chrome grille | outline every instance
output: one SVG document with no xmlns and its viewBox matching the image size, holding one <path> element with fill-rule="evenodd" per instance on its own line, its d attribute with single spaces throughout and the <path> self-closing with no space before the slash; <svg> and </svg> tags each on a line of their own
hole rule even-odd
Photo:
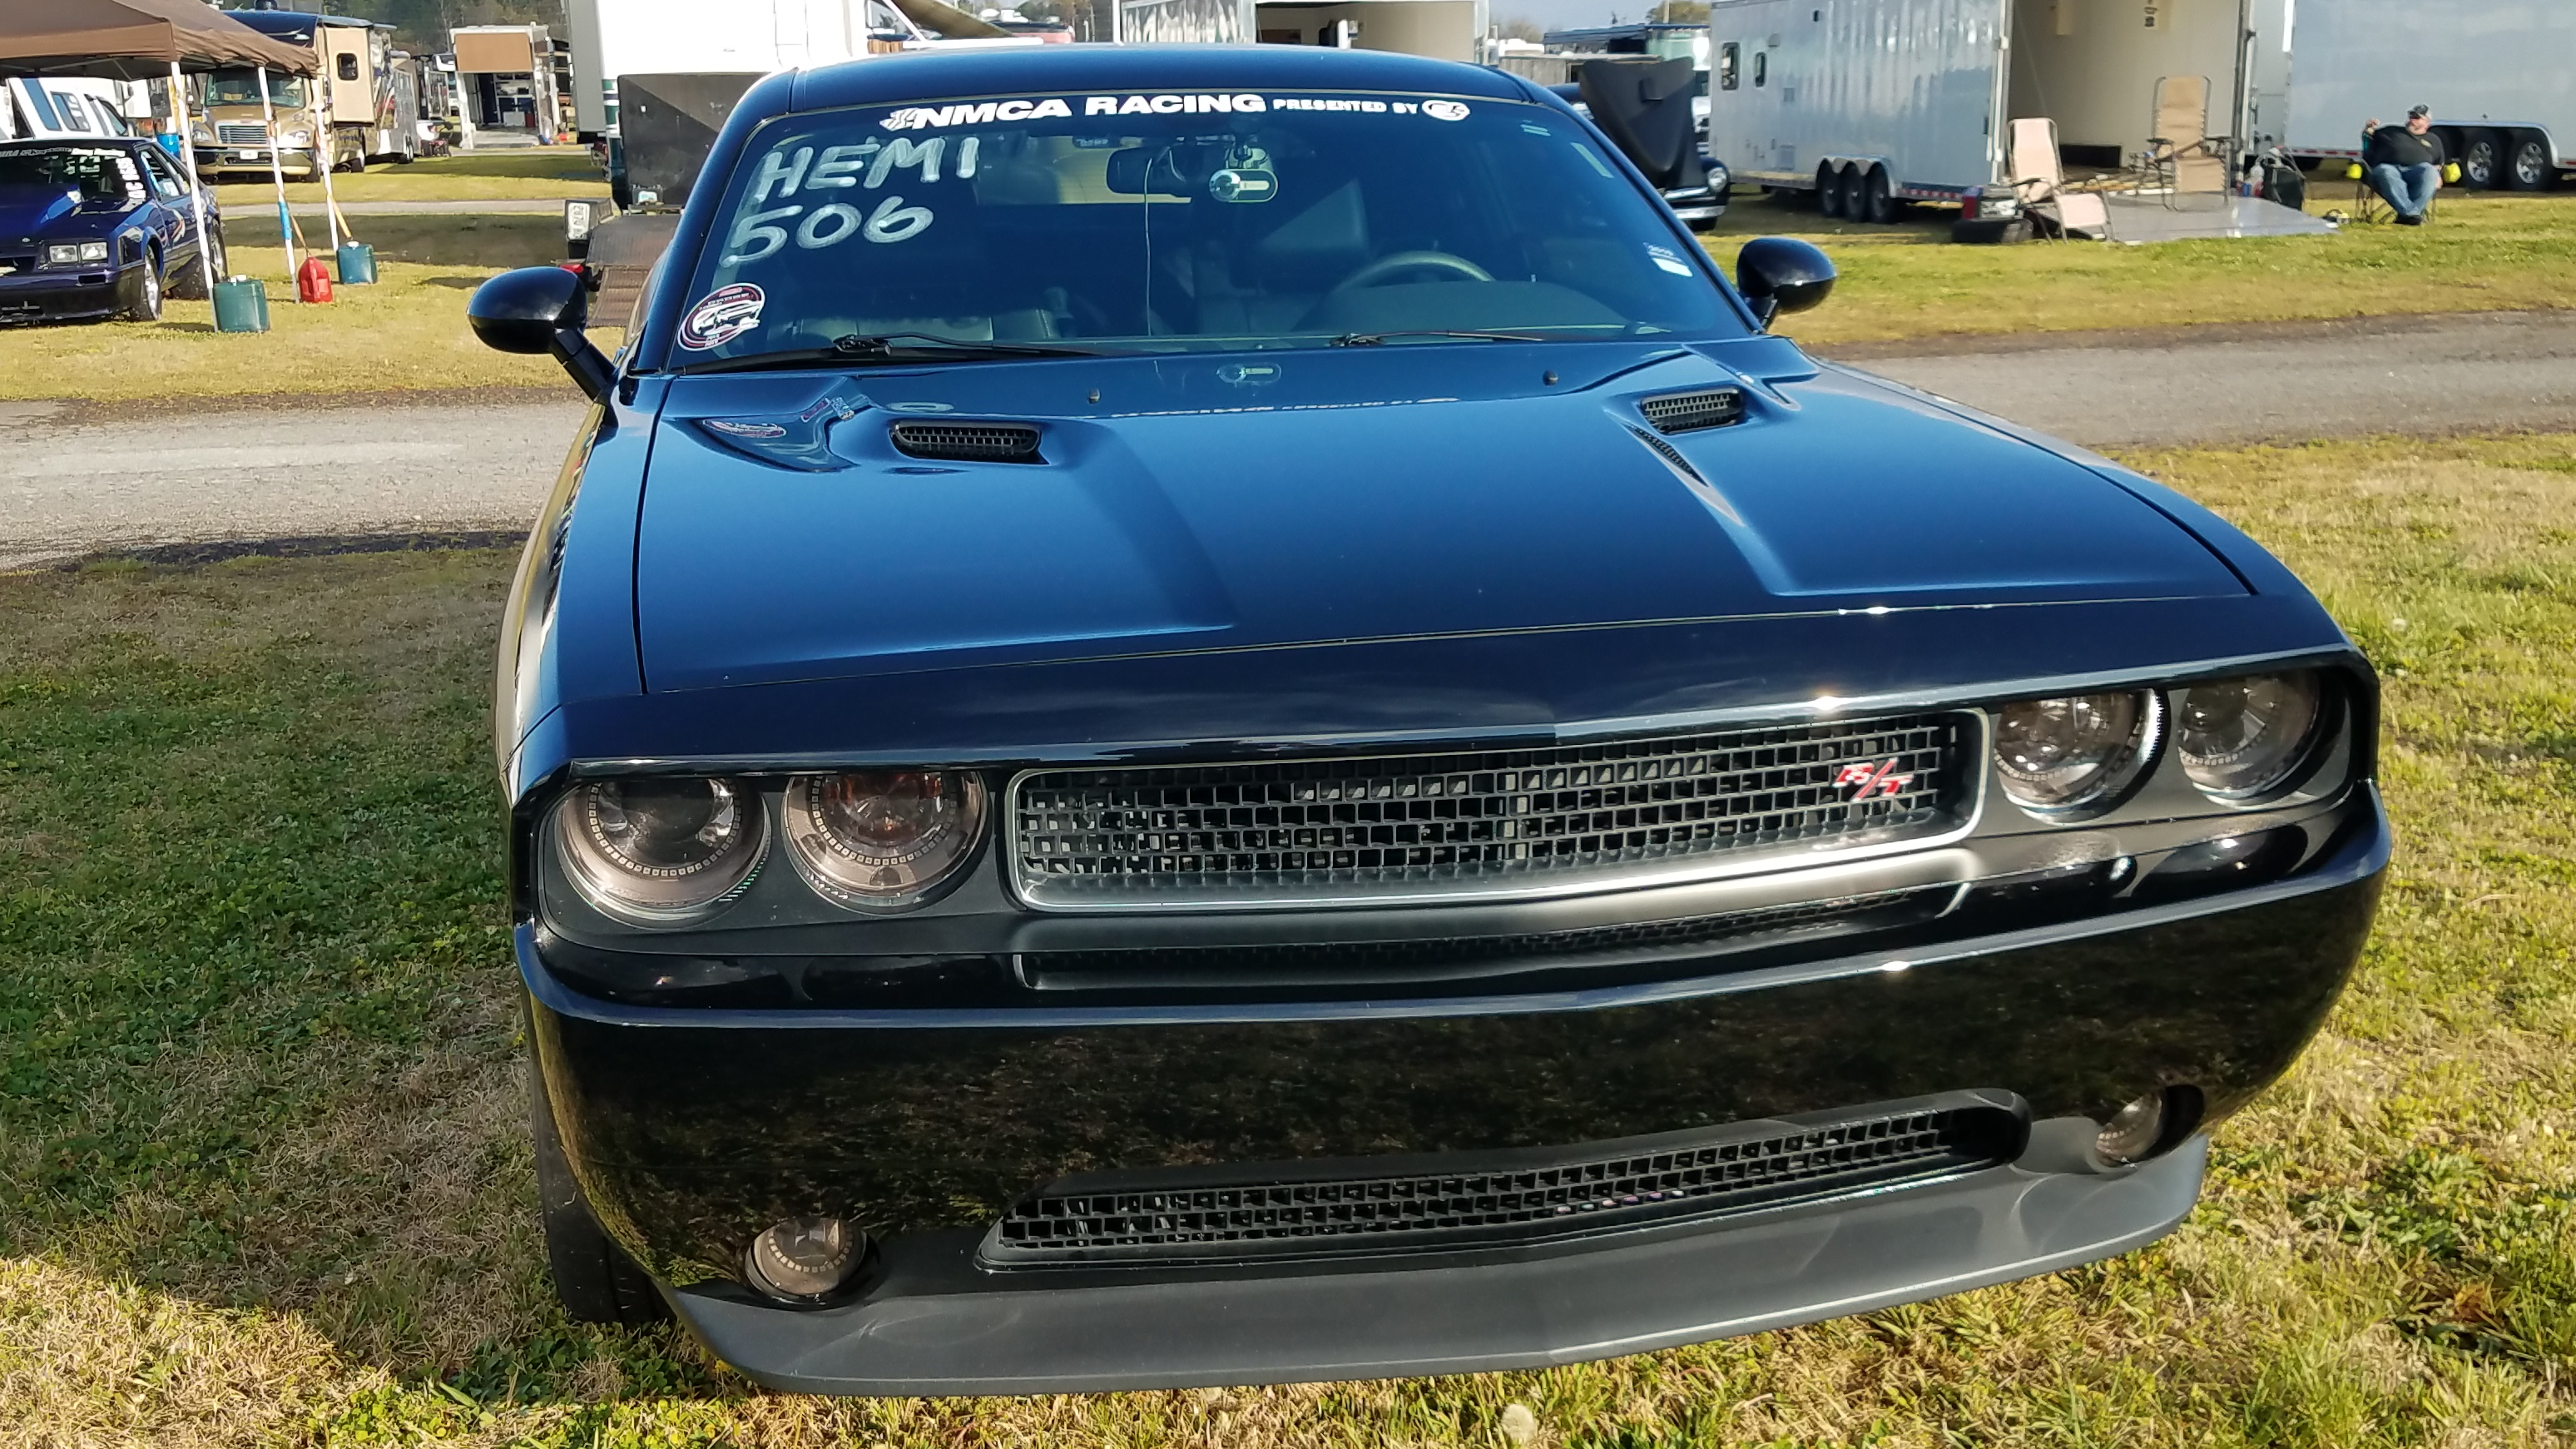
<svg viewBox="0 0 2576 1449">
<path fill-rule="evenodd" d="M 1039 770 L 1020 775 L 1011 791 L 1009 858 L 1017 888 L 1031 905 L 1070 910 L 1181 906 L 1257 907 L 1490 898 L 1620 886 L 1712 874 L 1755 855 L 1884 844 L 1942 835 L 1964 819 L 1972 725 L 1958 714 L 1925 714 L 1542 748 L 1103 770 Z"/>
<path fill-rule="evenodd" d="M 1345 1163 L 1339 1174 L 1304 1178 L 1214 1169 L 1164 1175 L 1165 1182 L 1087 1190 L 1076 1180 L 1042 1190 L 1016 1203 L 987 1235 L 980 1256 L 995 1267 L 1031 1267 L 1059 1263 L 1340 1255 L 1523 1243 L 1712 1218 L 1977 1170 L 2012 1159 L 2022 1137 L 2019 1117 L 2001 1106 L 1979 1105 L 1865 1115 L 1818 1125 L 1771 1124 L 1581 1148 L 1412 1160 L 1402 1164 Z"/>
<path fill-rule="evenodd" d="M 234 147 L 264 147 L 267 142 L 266 128 L 260 123 L 226 123 L 217 123 L 215 130 L 219 144 Z"/>
</svg>

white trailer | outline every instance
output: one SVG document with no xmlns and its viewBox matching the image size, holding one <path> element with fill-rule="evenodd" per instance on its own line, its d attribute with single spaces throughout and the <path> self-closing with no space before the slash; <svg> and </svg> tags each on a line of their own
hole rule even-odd
<svg viewBox="0 0 2576 1449">
<path fill-rule="evenodd" d="M 1280 43 L 1384 51 L 1477 64 L 1485 62 L 1489 17 L 1489 0 L 1117 0 L 1115 40 L 1126 43 Z"/>
<path fill-rule="evenodd" d="M 2462 164 L 2464 184 L 2538 190 L 2576 166 L 2576 4 L 2559 0 L 2312 0 L 2296 12 L 2287 150 L 2304 158 L 2349 158 L 2359 155 L 2361 127 L 2371 118 L 2398 125 L 2411 105 L 2427 104 L 2452 159 Z"/>
<path fill-rule="evenodd" d="M 980 40 L 957 41 L 924 26 L 893 0 L 728 0 L 719 7 L 704 0 L 566 0 L 572 47 L 576 130 L 586 142 L 612 134 L 617 126 L 618 79 L 624 75 L 763 74 L 780 69 L 826 65 L 871 55 L 957 44 L 1023 45 L 1041 43 L 989 26 L 976 27 Z M 971 0 L 967 16 L 953 17 L 973 28 Z"/>
<path fill-rule="evenodd" d="M 1737 178 L 1781 190 L 1821 190 L 1848 180 L 1875 198 L 1960 203 L 1968 217 L 2010 215 L 2014 205 L 2004 170 L 2010 120 L 2043 117 L 2054 119 L 2067 158 L 2112 167 L 2145 148 L 2154 133 L 2156 83 L 2167 76 L 2201 76 L 2210 82 L 2206 131 L 2256 149 L 2268 126 L 2279 127 L 2281 59 L 2260 42 L 2286 0 L 1715 0 L 1711 7 L 1710 150 Z"/>
</svg>

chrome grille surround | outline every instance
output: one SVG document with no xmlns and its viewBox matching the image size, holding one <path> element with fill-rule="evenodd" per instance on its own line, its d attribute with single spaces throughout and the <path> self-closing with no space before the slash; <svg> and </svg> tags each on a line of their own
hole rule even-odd
<svg viewBox="0 0 2576 1449">
<path fill-rule="evenodd" d="M 265 147 L 267 143 L 267 129 L 262 123 L 218 122 L 214 128 L 219 145 L 235 147 Z"/>
<path fill-rule="evenodd" d="M 1965 833 L 1973 818 L 1984 731 L 1973 713 L 1928 712 L 1864 720 L 1832 720 L 1557 746 L 1217 764 L 1025 771 L 1009 785 L 1005 848 L 1014 888 L 1027 904 L 1043 910 L 1252 909 L 1508 899 L 1640 887 L 1924 846 Z M 1865 787 L 1849 777 L 1864 766 L 1880 783 Z"/>
</svg>

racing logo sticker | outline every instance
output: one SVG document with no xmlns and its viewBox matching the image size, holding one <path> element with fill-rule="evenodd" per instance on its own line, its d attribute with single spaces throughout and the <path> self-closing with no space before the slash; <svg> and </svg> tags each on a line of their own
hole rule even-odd
<svg viewBox="0 0 2576 1449">
<path fill-rule="evenodd" d="M 1464 103 L 1452 100 L 1429 100 L 1421 104 L 1421 112 L 1435 119 L 1454 122 L 1465 119 L 1470 113 L 1470 108 Z"/>
<path fill-rule="evenodd" d="M 717 289 L 691 308 L 680 328 L 678 341 L 681 348 L 700 351 L 714 349 L 758 327 L 766 296 L 757 284 L 738 282 Z"/>
</svg>

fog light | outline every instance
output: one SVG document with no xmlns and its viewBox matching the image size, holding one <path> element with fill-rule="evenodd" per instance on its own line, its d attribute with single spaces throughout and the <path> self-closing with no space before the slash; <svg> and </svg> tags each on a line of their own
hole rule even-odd
<svg viewBox="0 0 2576 1449">
<path fill-rule="evenodd" d="M 2122 1106 L 2097 1135 L 2097 1151 L 2110 1162 L 2125 1164 L 2140 1161 L 2154 1154 L 2165 1138 L 2167 1122 L 2167 1094 L 2159 1089 Z"/>
<path fill-rule="evenodd" d="M 826 1216 L 795 1216 L 762 1232 L 754 1241 L 746 1259 L 752 1286 L 774 1297 L 796 1300 L 814 1300 L 828 1295 L 849 1282 L 862 1259 L 866 1235 L 838 1218 Z"/>
</svg>

